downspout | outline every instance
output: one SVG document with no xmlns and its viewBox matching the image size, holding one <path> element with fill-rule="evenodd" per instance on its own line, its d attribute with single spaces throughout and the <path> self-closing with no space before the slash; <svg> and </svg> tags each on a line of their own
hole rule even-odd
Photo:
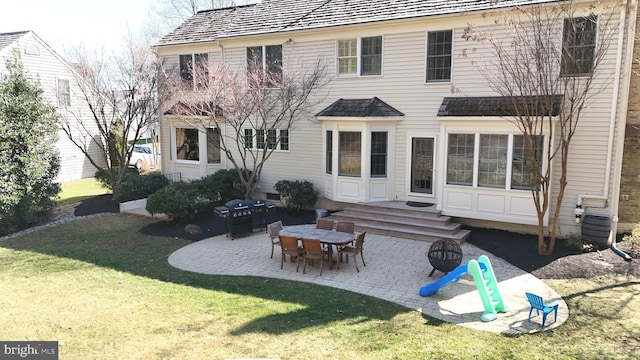
<svg viewBox="0 0 640 360">
<path fill-rule="evenodd" d="M 624 140 L 629 97 L 630 81 L 631 71 L 625 72 L 625 80 L 621 98 L 624 99 L 621 108 L 622 119 L 618 124 L 618 136 L 616 146 L 616 154 L 617 154 L 614 173 L 615 179 L 618 179 L 613 191 L 611 213 L 612 211 L 612 227 L 611 232 L 612 240 L 611 249 L 626 261 L 631 261 L 632 259 L 629 255 L 620 250 L 616 246 L 616 240 L 618 221 L 618 212 L 620 193 L 620 182 L 622 170 L 622 164 L 624 148 Z M 637 11 L 637 0 L 632 0 L 627 2 L 630 16 L 634 16 L 629 19 L 629 28 L 627 33 L 627 45 L 625 63 L 630 70 L 633 59 Z M 624 11 L 626 7 L 622 9 L 621 15 L 625 15 Z"/>
<path fill-rule="evenodd" d="M 576 219 L 576 223 L 580 223 L 585 210 L 582 204 L 584 199 L 604 200 L 604 208 L 608 207 L 609 191 L 613 150 L 615 128 L 616 122 L 618 101 L 622 63 L 624 39 L 625 35 L 618 36 L 614 85 L 612 97 L 612 106 L 610 118 L 605 171 L 603 191 L 602 195 L 592 194 L 578 194 L 576 205 L 574 212 Z M 626 16 L 626 6 L 622 6 L 620 12 L 619 34 L 625 34 Z M 632 57 L 633 51 L 633 41 L 631 41 L 631 52 L 627 51 L 627 61 Z M 628 86 L 626 86 L 625 91 L 628 97 Z M 621 160 L 616 157 L 616 161 L 619 161 L 621 166 Z M 614 211 L 615 207 L 612 207 L 610 211 Z M 627 106 L 626 101 L 624 106 L 625 110 Z M 616 168 L 619 166 L 616 162 Z M 632 24 L 635 26 L 635 22 Z"/>
</svg>

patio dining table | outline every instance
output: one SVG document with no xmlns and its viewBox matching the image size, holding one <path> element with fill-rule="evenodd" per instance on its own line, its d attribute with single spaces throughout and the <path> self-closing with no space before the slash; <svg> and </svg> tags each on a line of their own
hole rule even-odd
<svg viewBox="0 0 640 360">
<path fill-rule="evenodd" d="M 329 230 L 319 229 L 315 228 L 315 225 L 295 225 L 293 226 L 286 226 L 278 233 L 282 235 L 295 237 L 299 239 L 305 238 L 312 239 L 319 239 L 321 243 L 326 244 L 329 252 L 330 258 L 333 259 L 333 246 L 341 246 L 346 245 L 354 241 L 354 234 Z M 330 261 L 330 268 L 333 269 L 333 261 Z"/>
</svg>

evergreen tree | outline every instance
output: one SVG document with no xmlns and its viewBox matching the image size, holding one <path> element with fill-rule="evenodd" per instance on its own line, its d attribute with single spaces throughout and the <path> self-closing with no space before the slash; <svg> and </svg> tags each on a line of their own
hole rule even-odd
<svg viewBox="0 0 640 360">
<path fill-rule="evenodd" d="M 19 55 L 16 51 L 13 58 L 7 62 L 8 75 L 0 79 L 0 234 L 7 233 L 38 221 L 38 216 L 55 207 L 55 198 L 60 190 L 60 185 L 54 182 L 59 170 L 59 159 L 57 149 L 53 146 L 57 139 L 57 122 L 56 109 L 43 99 L 43 92 L 38 82 L 31 81 L 22 67 Z"/>
</svg>

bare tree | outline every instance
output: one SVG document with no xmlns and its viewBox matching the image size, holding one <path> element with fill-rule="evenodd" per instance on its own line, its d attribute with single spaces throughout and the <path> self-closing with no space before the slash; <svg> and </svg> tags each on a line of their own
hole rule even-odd
<svg viewBox="0 0 640 360">
<path fill-rule="evenodd" d="M 272 64 L 264 70 L 261 63 L 250 66 L 248 70 L 236 71 L 225 65 L 204 63 L 194 65 L 195 82 L 189 81 L 186 86 L 183 81 L 174 82 L 172 92 L 175 105 L 168 111 L 203 132 L 212 127 L 220 130 L 220 139 L 219 148 L 236 170 L 244 186 L 246 199 L 250 198 L 259 181 L 265 163 L 276 150 L 289 145 L 288 132 L 299 122 L 310 117 L 310 109 L 322 99 L 316 94 L 328 81 L 325 62 L 320 59 L 306 65 L 289 62 L 284 71 L 278 64 Z"/>
<path fill-rule="evenodd" d="M 601 92 L 609 81 L 602 77 L 595 81 L 613 37 L 617 30 L 617 24 L 613 19 L 614 9 L 602 7 L 577 8 L 573 1 L 542 5 L 520 7 L 505 14 L 499 23 L 508 35 L 500 37 L 484 31 L 479 31 L 470 24 L 466 29 L 464 37 L 487 45 L 491 55 L 477 67 L 488 81 L 490 87 L 508 100 L 507 119 L 513 122 L 522 133 L 526 157 L 523 171 L 528 172 L 538 220 L 538 254 L 550 255 L 554 249 L 557 233 L 560 211 L 567 183 L 567 171 L 570 145 L 584 110 L 594 96 Z M 552 183 L 552 163 L 557 160 L 560 166 L 555 207 L 550 227 L 550 238 L 548 244 L 545 239 L 544 218 L 549 209 Z M 465 51 L 464 56 L 480 56 L 478 51 Z"/>
<path fill-rule="evenodd" d="M 218 8 L 233 7 L 233 6 L 242 5 L 252 2 L 247 0 L 158 0 L 151 5 L 150 22 L 147 26 L 147 30 L 153 38 L 157 39 L 169 32 L 199 11 Z"/>
<path fill-rule="evenodd" d="M 127 146 L 129 141 L 136 142 L 147 128 L 157 123 L 158 85 L 158 73 L 160 65 L 155 55 L 146 44 L 137 44 L 130 36 L 120 54 L 106 58 L 102 55 L 93 57 L 81 47 L 75 50 L 74 68 L 77 74 L 75 82 L 79 90 L 73 102 L 59 101 L 62 117 L 61 128 L 74 145 L 82 151 L 93 166 L 107 173 L 115 195 L 124 176 L 133 147 Z M 92 120 L 88 123 L 84 121 L 88 116 Z M 100 136 L 94 135 L 96 127 Z M 106 163 L 107 167 L 99 166 Z"/>
</svg>

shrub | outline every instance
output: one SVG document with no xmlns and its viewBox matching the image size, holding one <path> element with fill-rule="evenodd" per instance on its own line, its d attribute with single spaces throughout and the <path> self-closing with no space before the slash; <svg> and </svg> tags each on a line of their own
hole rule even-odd
<svg viewBox="0 0 640 360">
<path fill-rule="evenodd" d="M 102 187 L 109 190 L 113 192 L 112 184 L 116 181 L 114 181 L 118 175 L 119 170 L 118 166 L 113 168 L 107 168 L 98 170 L 94 175 L 95 179 L 99 182 Z M 127 168 L 125 176 L 128 174 L 138 174 L 138 170 L 131 168 Z"/>
<path fill-rule="evenodd" d="M 280 193 L 281 200 L 289 211 L 296 213 L 306 209 L 312 208 L 318 200 L 318 193 L 314 188 L 312 183 L 308 181 L 298 181 L 280 180 L 274 185 L 274 189 Z"/>
<path fill-rule="evenodd" d="M 38 222 L 42 216 L 55 207 L 55 199 L 60 191 L 60 186 L 55 181 L 60 165 L 58 151 L 54 145 L 58 134 L 56 109 L 44 98 L 41 85 L 25 72 L 21 62 L 19 53 L 15 50 L 13 59 L 7 59 L 5 63 L 8 73 L 0 77 L 0 215 L 0 230 L 3 234 Z"/>
<path fill-rule="evenodd" d="M 172 183 L 166 186 L 152 194 L 148 198 L 146 209 L 149 213 L 154 214 L 164 213 L 176 222 L 180 223 L 185 222 L 193 218 L 197 215 L 197 193 L 190 184 L 178 182 L 179 183 Z"/>
<path fill-rule="evenodd" d="M 631 251 L 635 253 L 640 253 L 640 224 L 637 224 L 630 234 L 626 235 L 623 237 L 623 241 L 630 243 Z"/>
<path fill-rule="evenodd" d="M 583 251 L 588 251 L 592 250 L 593 245 L 588 243 L 584 242 L 581 236 L 581 234 L 577 233 L 570 233 L 564 238 L 564 242 L 567 248 Z"/>
<path fill-rule="evenodd" d="M 223 204 L 234 199 L 244 199 L 245 189 L 235 169 L 222 169 L 213 174 L 207 176 L 197 180 L 192 181 L 192 184 L 200 196 L 215 204 Z"/>
<path fill-rule="evenodd" d="M 135 171 L 133 172 L 127 172 L 116 193 L 117 195 L 115 200 L 119 202 L 124 202 L 146 198 L 169 184 L 169 180 L 163 175 L 159 173 L 154 173 L 146 175 L 142 175 Z"/>
</svg>

